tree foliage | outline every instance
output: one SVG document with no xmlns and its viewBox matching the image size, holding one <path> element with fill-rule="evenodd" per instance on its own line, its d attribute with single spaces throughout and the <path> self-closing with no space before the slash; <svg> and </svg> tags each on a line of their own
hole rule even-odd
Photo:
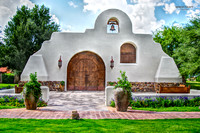
<svg viewBox="0 0 200 133">
<path fill-rule="evenodd" d="M 198 16 L 197 18 L 193 18 L 184 28 L 183 37 L 183 41 L 175 51 L 173 57 L 176 58 L 176 61 L 180 69 L 179 69 L 182 75 L 189 75 L 193 76 L 198 75 L 200 74 L 200 19 Z"/>
<path fill-rule="evenodd" d="M 6 27 L 4 31 L 5 35 L 4 39 L 5 45 L 0 46 L 7 52 L 6 53 L 2 59 L 1 57 L 1 63 L 2 61 L 4 66 L 5 65 L 12 69 L 17 71 L 17 72 L 21 73 L 27 61 L 30 56 L 31 55 L 40 49 L 41 45 L 45 40 L 49 40 L 52 33 L 56 31 L 59 31 L 59 27 L 56 23 L 51 20 L 51 17 L 49 13 L 49 9 L 47 8 L 43 5 L 40 7 L 38 5 L 34 5 L 36 6 L 31 9 L 30 10 L 27 6 L 23 6 L 20 8 L 18 8 L 16 13 L 11 20 Z"/>
<path fill-rule="evenodd" d="M 188 77 L 189 75 L 192 76 L 199 75 L 200 73 L 200 17 L 197 17 L 192 19 L 191 18 L 190 22 L 183 27 L 178 27 L 174 26 L 170 27 L 165 27 L 161 30 L 154 33 L 154 41 L 160 43 L 164 52 L 166 52 L 169 56 L 173 57 L 178 67 L 181 74 L 184 78 Z"/>
<path fill-rule="evenodd" d="M 174 26 L 170 27 L 164 26 L 161 31 L 157 30 L 154 34 L 154 41 L 160 43 L 162 47 L 162 48 L 165 52 L 166 53 L 170 56 L 172 56 L 173 55 L 175 50 L 179 45 L 182 41 L 182 39 L 181 35 L 183 31 L 183 28 Z"/>
</svg>

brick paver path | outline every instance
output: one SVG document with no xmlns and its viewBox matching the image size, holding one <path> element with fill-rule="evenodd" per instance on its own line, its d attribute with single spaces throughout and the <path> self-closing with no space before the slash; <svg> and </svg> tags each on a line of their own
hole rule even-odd
<svg viewBox="0 0 200 133">
<path fill-rule="evenodd" d="M 85 119 L 165 119 L 184 118 L 200 118 L 200 112 L 156 112 L 144 111 L 130 110 L 127 112 L 118 112 L 112 109 L 113 110 L 105 111 L 78 111 L 79 115 L 80 113 L 80 118 Z M 31 119 L 29 118 L 38 119 L 66 119 L 70 118 L 71 114 L 71 111 L 58 111 L 42 110 L 41 108 L 37 110 L 27 110 L 24 108 L 20 108 L 22 109 L 4 109 L 0 110 L 0 118 L 16 118 Z"/>
</svg>

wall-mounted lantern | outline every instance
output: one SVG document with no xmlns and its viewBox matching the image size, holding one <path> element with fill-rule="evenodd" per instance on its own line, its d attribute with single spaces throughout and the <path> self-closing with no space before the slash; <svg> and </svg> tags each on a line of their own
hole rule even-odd
<svg viewBox="0 0 200 133">
<path fill-rule="evenodd" d="M 58 67 L 61 68 L 62 66 L 62 60 L 60 55 L 60 59 L 58 61 Z"/>
<path fill-rule="evenodd" d="M 111 56 L 110 66 L 112 70 L 114 66 L 114 63 L 113 56 Z"/>
</svg>

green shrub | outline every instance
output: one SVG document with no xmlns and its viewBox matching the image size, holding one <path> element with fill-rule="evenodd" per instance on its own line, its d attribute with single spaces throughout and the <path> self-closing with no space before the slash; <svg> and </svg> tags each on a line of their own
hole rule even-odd
<svg viewBox="0 0 200 133">
<path fill-rule="evenodd" d="M 61 81 L 60 83 L 63 87 L 65 85 L 65 81 Z"/>
<path fill-rule="evenodd" d="M 109 82 L 108 84 L 111 86 L 115 85 L 114 84 L 114 82 Z"/>
<path fill-rule="evenodd" d="M 17 97 L 9 96 L 2 96 L 4 97 L 0 97 L 0 106 L 10 106 L 21 107 L 25 107 L 24 100 L 25 99 L 17 99 Z M 38 107 L 42 107 L 47 106 L 47 103 L 40 99 L 38 102 Z"/>
<path fill-rule="evenodd" d="M 9 85 L 5 88 L 7 89 L 11 89 L 13 87 Z"/>
<path fill-rule="evenodd" d="M 6 73 L 2 74 L 2 82 L 5 83 L 13 84 L 14 82 L 14 74 L 9 74 Z"/>
<path fill-rule="evenodd" d="M 196 81 L 200 82 L 200 77 L 199 75 L 196 79 Z"/>
<path fill-rule="evenodd" d="M 47 106 L 47 103 L 45 102 L 41 99 L 38 101 L 37 107 L 43 107 Z"/>
<path fill-rule="evenodd" d="M 26 106 L 24 104 L 24 100 L 22 100 L 24 99 L 20 100 L 15 97 L 9 96 L 4 96 L 0 98 L 0 105 L 7 106 L 23 107 Z"/>
<path fill-rule="evenodd" d="M 179 97 L 179 98 L 174 100 L 169 98 L 168 100 L 166 97 L 160 97 L 156 98 L 156 100 L 148 99 L 143 99 L 145 100 L 139 99 L 141 98 L 131 100 L 130 106 L 133 108 L 135 107 L 139 108 L 140 107 L 149 107 L 153 108 L 168 107 L 185 107 L 183 106 L 193 107 L 200 106 L 200 97 L 196 97 L 190 100 L 189 101 L 187 97 Z"/>
<path fill-rule="evenodd" d="M 115 103 L 113 99 L 110 104 L 111 107 L 115 107 Z"/>
</svg>

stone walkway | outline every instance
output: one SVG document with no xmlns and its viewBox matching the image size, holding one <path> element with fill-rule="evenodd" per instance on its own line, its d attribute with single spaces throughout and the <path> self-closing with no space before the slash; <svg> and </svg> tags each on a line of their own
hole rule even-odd
<svg viewBox="0 0 200 133">
<path fill-rule="evenodd" d="M 76 110 L 81 111 L 106 111 L 108 110 L 106 106 L 105 105 L 105 92 L 103 91 L 72 91 L 62 92 L 50 91 L 50 95 L 47 108 L 46 106 L 43 110 L 66 111 Z"/>
<path fill-rule="evenodd" d="M 85 119 L 166 119 L 185 118 L 200 118 L 200 112 L 156 112 L 144 111 L 130 110 L 127 112 L 119 112 L 112 110 L 114 109 L 109 109 L 109 111 L 78 111 L 79 115 L 80 113 L 80 118 Z M 32 119 L 69 119 L 71 115 L 71 111 L 50 111 L 44 110 L 41 108 L 40 108 L 37 110 L 27 110 L 24 108 L 20 108 L 22 109 L 4 109 L 0 110 L 0 118 L 13 118 Z"/>
</svg>

